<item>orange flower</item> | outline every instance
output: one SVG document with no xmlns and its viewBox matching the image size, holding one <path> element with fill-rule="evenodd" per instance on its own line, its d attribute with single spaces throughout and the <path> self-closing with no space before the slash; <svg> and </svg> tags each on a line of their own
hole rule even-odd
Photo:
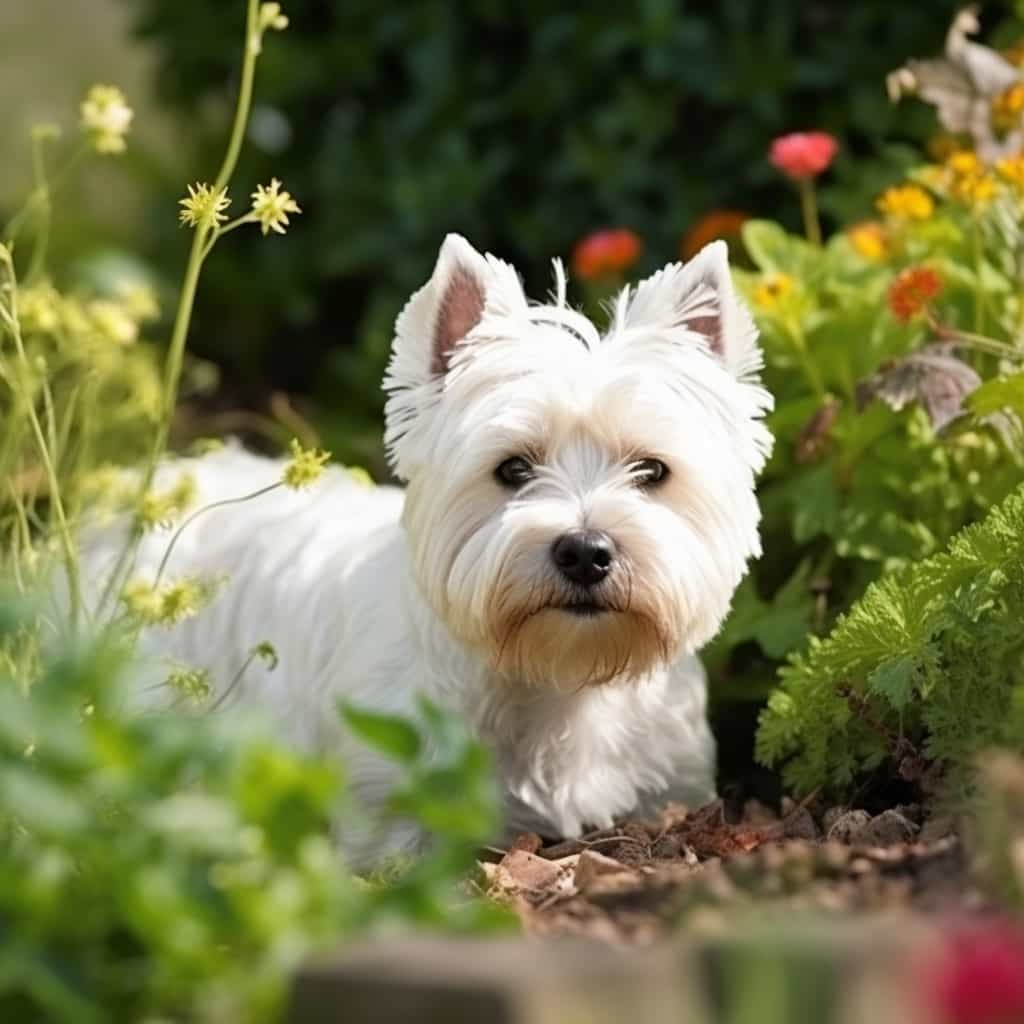
<svg viewBox="0 0 1024 1024">
<path fill-rule="evenodd" d="M 680 252 L 683 259 L 689 259 L 707 244 L 717 239 L 730 239 L 738 236 L 743 225 L 749 218 L 746 213 L 730 209 L 712 210 L 696 221 L 687 232 L 681 241 Z"/>
<path fill-rule="evenodd" d="M 941 277 L 935 270 L 921 266 L 913 266 L 905 269 L 896 276 L 889 287 L 887 298 L 889 309 L 898 321 L 907 322 L 924 311 L 929 301 L 941 293 L 944 285 Z"/>
<path fill-rule="evenodd" d="M 775 139 L 771 145 L 770 160 L 775 167 L 791 178 L 798 179 L 812 178 L 818 176 L 830 166 L 838 150 L 838 142 L 832 135 L 822 132 L 810 132 L 808 133 L 792 133 Z"/>
<path fill-rule="evenodd" d="M 620 228 L 595 232 L 578 243 L 573 253 L 572 261 L 575 274 L 583 280 L 595 280 L 619 274 L 633 265 L 639 257 L 642 247 L 639 237 L 629 229 Z"/>
</svg>

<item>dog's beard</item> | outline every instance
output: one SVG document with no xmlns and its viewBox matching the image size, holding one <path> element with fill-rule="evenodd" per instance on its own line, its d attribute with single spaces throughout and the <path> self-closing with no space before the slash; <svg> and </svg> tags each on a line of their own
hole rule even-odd
<svg viewBox="0 0 1024 1024">
<path fill-rule="evenodd" d="M 641 594 L 634 587 L 603 586 L 593 593 L 569 591 L 557 586 L 545 584 L 522 588 L 505 586 L 490 610 L 490 635 L 487 640 L 492 667 L 506 681 L 568 692 L 624 679 L 640 679 L 671 660 L 680 643 L 678 626 L 665 601 L 658 601 L 648 592 Z"/>
</svg>

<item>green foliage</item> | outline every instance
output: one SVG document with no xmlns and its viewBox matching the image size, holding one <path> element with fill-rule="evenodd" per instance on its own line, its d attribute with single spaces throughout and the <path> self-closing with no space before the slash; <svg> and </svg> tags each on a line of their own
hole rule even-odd
<svg viewBox="0 0 1024 1024">
<path fill-rule="evenodd" d="M 771 697 L 762 716 L 757 752 L 764 763 L 782 767 L 785 780 L 801 793 L 823 784 L 839 788 L 888 759 L 907 779 L 918 779 L 925 759 L 955 772 L 965 772 L 977 751 L 996 744 L 1024 751 L 1024 731 L 1019 713 L 1024 697 L 1024 628 L 1019 611 L 1024 604 L 1024 489 L 1018 489 L 979 522 L 958 533 L 943 551 L 875 582 L 825 639 L 816 639 L 782 671 L 782 688 Z"/>
<path fill-rule="evenodd" d="M 151 1018 L 253 1022 L 277 1019 L 289 969 L 308 952 L 358 932 L 398 924 L 476 930 L 506 923 L 494 908 L 458 895 L 456 884 L 472 863 L 477 846 L 493 834 L 498 806 L 488 759 L 438 710 L 425 707 L 422 731 L 404 723 L 394 812 L 433 829 L 433 845 L 415 864 L 383 886 L 363 883 L 346 869 L 330 836 L 329 819 L 345 798 L 338 763 L 283 750 L 255 723 L 232 714 L 140 711 L 139 684 L 122 652 L 109 643 L 51 653 L 28 693 L 5 673 L 0 678 L 0 1018 L 75 1023 L 133 1021 Z M 0 609 L 7 636 L 26 620 L 7 602 Z M 443 758 L 413 755 L 435 747 L 441 734 L 450 743 Z"/>
<path fill-rule="evenodd" d="M 909 56 L 937 50 L 958 0 L 912 5 L 880 0 L 685 5 L 659 0 L 627 6 L 473 0 L 454 6 L 416 0 L 386 7 L 363 0 L 289 0 L 290 30 L 260 64 L 258 118 L 241 168 L 247 181 L 280 175 L 308 212 L 301 231 L 263 247 L 246 238 L 240 257 L 210 262 L 203 296 L 201 353 L 222 363 L 235 386 L 260 395 L 268 377 L 286 389 L 320 389 L 335 430 L 329 444 L 341 458 L 363 462 L 379 435 L 380 381 L 394 316 L 411 290 L 425 281 L 443 234 L 453 229 L 521 266 L 535 295 L 550 287 L 549 261 L 598 226 L 625 224 L 645 239 L 644 270 L 676 257 L 681 237 L 697 218 L 717 207 L 779 211 L 783 220 L 798 224 L 795 194 L 769 167 L 765 154 L 773 136 L 811 126 L 841 136 L 845 148 L 823 204 L 839 220 L 860 212 L 874 192 L 900 175 L 917 154 L 892 140 L 923 140 L 934 125 L 925 108 L 896 108 L 887 101 L 883 77 Z M 233 79 L 235 55 L 222 42 L 238 28 L 239 7 L 196 0 L 134 0 L 140 34 L 155 45 L 160 58 L 159 91 L 188 118 L 209 166 L 225 126 L 215 116 Z M 178 252 L 169 236 L 154 255 Z M 992 2 L 985 13 L 998 17 L 1006 6 Z"/>
</svg>

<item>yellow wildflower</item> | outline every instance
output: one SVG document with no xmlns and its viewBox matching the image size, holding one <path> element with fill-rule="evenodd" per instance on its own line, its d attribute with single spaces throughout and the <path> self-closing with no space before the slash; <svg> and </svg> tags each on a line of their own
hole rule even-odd
<svg viewBox="0 0 1024 1024">
<path fill-rule="evenodd" d="M 793 291 L 794 281 L 792 277 L 783 273 L 773 273 L 764 276 L 753 292 L 753 301 L 756 306 L 764 310 L 773 310 Z"/>
<path fill-rule="evenodd" d="M 144 526 L 149 527 L 168 524 L 183 514 L 195 502 L 197 491 L 194 475 L 183 472 L 172 487 L 162 492 L 150 492 L 142 496 L 138 511 L 139 518 Z"/>
<path fill-rule="evenodd" d="M 159 305 L 155 292 L 149 285 L 136 281 L 120 282 L 116 287 L 116 294 L 126 313 L 138 322 L 153 320 L 159 317 L 160 310 Z"/>
<path fill-rule="evenodd" d="M 281 182 L 273 177 L 269 186 L 257 186 L 256 191 L 252 193 L 252 212 L 260 223 L 263 236 L 272 230 L 283 235 L 289 222 L 288 213 L 301 213 L 301 209 L 288 191 L 280 191 Z"/>
<path fill-rule="evenodd" d="M 121 345 L 129 345 L 138 339 L 138 324 L 119 303 L 98 299 L 88 303 L 86 307 L 87 314 L 96 333 L 105 340 Z"/>
<path fill-rule="evenodd" d="M 278 31 L 282 31 L 288 27 L 289 19 L 282 11 L 280 3 L 274 2 L 265 2 L 260 4 L 256 30 L 251 41 L 252 48 L 257 55 L 262 51 L 262 37 L 269 28 Z"/>
<path fill-rule="evenodd" d="M 996 196 L 998 189 L 998 183 L 992 175 L 987 174 L 968 175 L 954 178 L 950 184 L 950 194 L 955 198 L 969 205 L 976 206 L 983 205 Z"/>
<path fill-rule="evenodd" d="M 944 161 L 946 167 L 956 176 L 971 176 L 983 174 L 985 170 L 984 165 L 976 153 L 968 149 L 957 149 L 950 153 Z"/>
<path fill-rule="evenodd" d="M 204 703 L 209 697 L 212 691 L 212 686 L 209 671 L 204 669 L 188 668 L 183 666 L 174 669 L 170 672 L 166 680 L 166 685 L 185 699 L 196 705 Z"/>
<path fill-rule="evenodd" d="M 313 448 L 304 450 L 297 438 L 290 442 L 291 459 L 285 466 L 282 473 L 281 482 L 286 486 L 296 490 L 302 489 L 313 483 L 321 476 L 324 464 L 330 459 L 330 453 Z"/>
<path fill-rule="evenodd" d="M 130 582 L 122 589 L 121 600 L 128 611 L 146 625 L 174 625 L 197 614 L 213 597 L 217 588 L 217 582 L 206 581 L 191 577 L 186 577 L 157 588 L 140 578 Z"/>
<path fill-rule="evenodd" d="M 1019 191 L 1024 191 L 1024 155 L 1019 155 L 998 161 L 996 167 L 997 173 Z"/>
<path fill-rule="evenodd" d="M 125 137 L 129 130 L 134 114 L 121 91 L 114 86 L 94 85 L 81 104 L 81 127 L 89 137 L 95 150 L 102 154 L 115 154 L 123 152 L 126 148 Z"/>
<path fill-rule="evenodd" d="M 18 320 L 23 333 L 52 333 L 60 327 L 61 321 L 60 296 L 50 284 L 43 283 L 18 290 Z"/>
<path fill-rule="evenodd" d="M 876 205 L 880 212 L 892 218 L 923 221 L 930 218 L 934 211 L 934 202 L 931 196 L 923 189 L 916 185 L 908 184 L 887 188 L 877 201 Z"/>
<path fill-rule="evenodd" d="M 274 2 L 265 2 L 260 5 L 258 13 L 259 31 L 270 29 L 281 31 L 288 27 L 289 19 L 282 11 L 280 3 Z"/>
<path fill-rule="evenodd" d="M 990 103 L 991 124 L 998 134 L 1004 135 L 1021 126 L 1022 114 L 1024 114 L 1024 82 L 1017 82 L 993 97 Z"/>
<path fill-rule="evenodd" d="M 870 262 L 881 262 L 888 258 L 890 251 L 889 240 L 883 225 L 876 221 L 866 221 L 854 225 L 847 229 L 847 237 L 855 251 L 864 259 Z"/>
<path fill-rule="evenodd" d="M 211 186 L 205 183 L 188 186 L 188 196 L 178 201 L 182 209 L 179 213 L 180 223 L 192 227 L 213 227 L 227 220 L 227 216 L 223 212 L 229 206 L 231 201 L 225 188 L 215 192 Z"/>
</svg>

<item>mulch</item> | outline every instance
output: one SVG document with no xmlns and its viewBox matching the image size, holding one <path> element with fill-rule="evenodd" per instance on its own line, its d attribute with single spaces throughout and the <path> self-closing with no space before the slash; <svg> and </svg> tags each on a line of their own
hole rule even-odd
<svg viewBox="0 0 1024 1024">
<path fill-rule="evenodd" d="M 484 852 L 481 887 L 491 897 L 513 908 L 529 933 L 540 935 L 579 935 L 616 942 L 652 943 L 682 926 L 711 929 L 745 913 L 763 914 L 766 908 L 843 916 L 897 911 L 917 916 L 962 915 L 990 909 L 973 869 L 959 822 L 915 805 L 898 806 L 873 815 L 864 810 L 823 806 L 813 798 L 799 805 L 787 801 L 778 815 L 755 801 L 747 802 L 738 820 L 730 820 L 721 800 L 693 812 L 670 804 L 656 821 L 631 821 L 572 840 L 550 843 L 531 833 L 520 836 L 506 849 Z"/>
</svg>

